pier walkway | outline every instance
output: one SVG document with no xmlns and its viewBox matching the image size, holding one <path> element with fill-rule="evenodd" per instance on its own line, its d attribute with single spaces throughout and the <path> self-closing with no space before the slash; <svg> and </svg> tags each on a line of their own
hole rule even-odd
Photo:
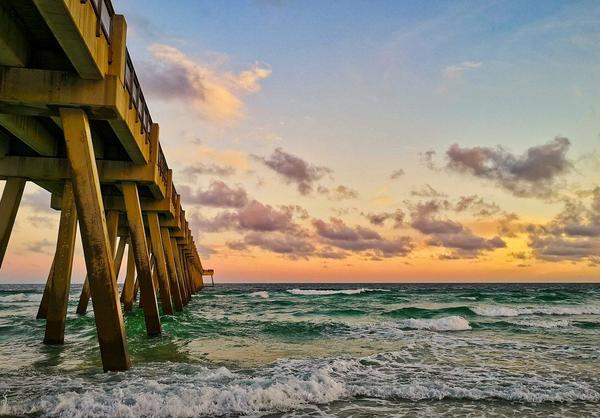
<svg viewBox="0 0 600 418">
<path fill-rule="evenodd" d="M 159 126 L 152 119 L 126 45 L 127 27 L 125 17 L 115 13 L 110 0 L 0 0 L 0 179 L 6 181 L 0 204 L 0 268 L 4 258 L 25 185 L 28 180 L 50 192 L 49 207 L 60 211 L 57 245 L 37 317 L 46 321 L 44 343 L 63 344 L 77 226 L 81 234 L 87 273 L 76 313 L 85 314 L 91 299 L 104 370 L 126 370 L 130 365 L 122 311 L 132 310 L 138 293 L 148 336 L 161 334 L 161 316 L 183 310 L 193 294 L 203 287 L 203 276 L 212 276 L 214 272 L 203 267 L 159 139 Z M 116 280 L 127 248 L 126 278 L 121 290 Z"/>
</svg>

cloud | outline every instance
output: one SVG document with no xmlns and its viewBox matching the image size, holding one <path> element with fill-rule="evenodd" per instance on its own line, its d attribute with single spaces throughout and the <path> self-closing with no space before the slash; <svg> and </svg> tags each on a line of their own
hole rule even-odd
<svg viewBox="0 0 600 418">
<path fill-rule="evenodd" d="M 264 232 L 279 231 L 283 232 L 288 231 L 300 231 L 299 226 L 293 221 L 293 213 L 299 213 L 301 217 L 305 211 L 300 206 L 283 206 L 278 210 L 269 205 L 264 204 L 253 199 L 246 205 L 234 211 L 225 211 L 219 213 L 212 218 L 206 218 L 196 213 L 190 214 L 190 221 L 194 229 L 200 232 L 218 232 L 231 230 Z"/>
<path fill-rule="evenodd" d="M 265 205 L 255 200 L 253 200 L 246 206 L 238 211 L 237 215 L 239 226 L 243 229 L 247 229 L 257 231 L 278 231 L 293 230 L 296 226 L 293 221 L 291 210 L 285 208 L 279 211 L 269 205 Z"/>
<path fill-rule="evenodd" d="M 244 206 L 247 204 L 248 200 L 247 192 L 241 187 L 232 188 L 222 181 L 212 180 L 207 190 L 198 190 L 195 194 L 187 187 L 180 187 L 179 189 L 183 195 L 187 195 L 186 198 L 187 202 L 199 204 L 214 207 L 220 207 L 239 208 Z"/>
<path fill-rule="evenodd" d="M 50 216 L 36 215 L 31 216 L 27 216 L 27 220 L 33 227 L 38 228 L 51 228 L 56 226 L 57 221 L 54 217 Z"/>
<path fill-rule="evenodd" d="M 463 61 L 463 62 L 445 67 L 443 71 L 444 76 L 448 79 L 457 79 L 461 78 L 464 73 L 468 71 L 473 71 L 481 68 L 482 64 L 481 62 L 467 61 Z"/>
<path fill-rule="evenodd" d="M 329 223 L 319 219 L 313 220 L 313 225 L 317 233 L 324 241 L 328 245 L 350 251 L 358 252 L 371 251 L 375 256 L 386 257 L 406 256 L 413 250 L 413 244 L 409 237 L 399 237 L 392 239 L 385 239 L 380 234 L 373 230 L 359 226 L 351 227 L 345 224 L 341 219 L 335 218 L 331 218 Z"/>
<path fill-rule="evenodd" d="M 586 261 L 592 264 L 600 264 L 600 187 L 596 187 L 588 198 L 590 202 L 586 205 L 582 200 L 565 200 L 563 209 L 552 221 L 545 225 L 529 225 L 527 229 L 529 233 L 529 244 L 536 258 L 546 261 L 569 261 L 573 262 Z"/>
<path fill-rule="evenodd" d="M 413 190 L 409 193 L 413 196 L 422 197 L 434 198 L 447 197 L 447 194 L 438 191 L 428 184 L 425 185 L 420 188 L 422 189 L 414 190 Z"/>
<path fill-rule="evenodd" d="M 500 147 L 492 148 L 484 147 L 462 148 L 458 144 L 454 144 L 447 150 L 446 155 L 448 159 L 447 168 L 451 170 L 472 175 L 476 177 L 493 181 L 516 196 L 527 197 L 549 198 L 556 194 L 556 179 L 570 170 L 572 166 L 566 156 L 570 146 L 570 141 L 563 137 L 558 137 L 546 144 L 529 148 L 523 155 L 515 155 Z"/>
<path fill-rule="evenodd" d="M 419 153 L 419 160 L 423 165 L 429 169 L 434 171 L 438 171 L 439 169 L 436 164 L 434 160 L 435 157 L 437 153 L 433 150 L 429 150 L 424 152 Z"/>
<path fill-rule="evenodd" d="M 149 50 L 154 59 L 153 64 L 148 66 L 144 66 L 145 70 L 143 74 L 145 90 L 157 98 L 167 100 L 179 100 L 191 105 L 199 116 L 206 120 L 221 122 L 227 122 L 243 117 L 243 103 L 240 95 L 260 92 L 260 82 L 271 75 L 271 69 L 261 65 L 257 64 L 237 74 L 227 71 L 221 72 L 207 64 L 195 61 L 173 46 L 161 44 L 151 44 Z"/>
<path fill-rule="evenodd" d="M 399 209 L 394 212 L 372 213 L 362 213 L 363 216 L 368 219 L 371 224 L 375 226 L 383 226 L 387 220 L 394 220 L 394 228 L 398 228 L 402 226 L 404 221 L 405 213 Z"/>
<path fill-rule="evenodd" d="M 513 225 L 515 221 L 519 220 L 519 216 L 514 213 L 506 213 L 498 220 L 498 233 L 502 236 L 511 237 L 515 237 L 517 228 Z"/>
<path fill-rule="evenodd" d="M 229 242 L 227 244 L 229 248 L 240 251 L 245 250 L 249 247 L 257 247 L 267 251 L 282 254 L 292 259 L 303 258 L 307 258 L 315 252 L 315 247 L 305 237 L 301 237 L 289 234 L 277 233 L 265 234 L 256 232 L 252 232 L 245 235 L 242 240 Z"/>
<path fill-rule="evenodd" d="M 306 195 L 312 192 L 314 182 L 320 179 L 325 175 L 331 173 L 330 169 L 326 167 L 315 166 L 310 164 L 301 158 L 288 153 L 277 147 L 269 158 L 254 156 L 254 158 L 283 177 L 288 184 L 292 183 L 296 185 L 299 191 L 302 195 Z"/>
<path fill-rule="evenodd" d="M 222 177 L 233 175 L 235 172 L 235 168 L 227 166 L 222 166 L 212 163 L 208 164 L 202 163 L 196 163 L 186 167 L 181 171 L 187 176 L 212 175 Z"/>
<path fill-rule="evenodd" d="M 413 209 L 411 216 L 411 226 L 418 231 L 428 236 L 426 244 L 435 247 L 442 247 L 451 250 L 451 254 L 445 254 L 440 257 L 443 259 L 476 258 L 484 251 L 491 251 L 499 248 L 503 248 L 507 245 L 500 237 L 486 238 L 475 235 L 472 231 L 460 223 L 449 219 L 440 219 L 436 216 L 444 207 L 446 204 L 433 200 L 426 202 L 417 204 Z"/>
<path fill-rule="evenodd" d="M 24 243 L 25 250 L 29 252 L 47 254 L 52 254 L 56 243 L 44 238 L 41 240 L 28 242 Z"/>
<path fill-rule="evenodd" d="M 455 204 L 453 209 L 457 212 L 462 212 L 469 211 L 473 212 L 476 216 L 485 217 L 489 217 L 497 214 L 501 212 L 501 208 L 498 204 L 486 202 L 483 198 L 477 195 L 471 195 L 467 196 L 461 196 Z"/>
<path fill-rule="evenodd" d="M 402 169 L 398 169 L 394 171 L 393 171 L 390 176 L 390 179 L 393 180 L 399 179 L 401 177 L 405 175 L 405 171 Z"/>
<path fill-rule="evenodd" d="M 340 185 L 332 189 L 319 185 L 317 188 L 317 190 L 320 194 L 327 195 L 330 200 L 337 201 L 347 200 L 354 199 L 359 197 L 359 193 L 355 190 L 343 185 Z"/>
<path fill-rule="evenodd" d="M 50 208 L 50 194 L 45 190 L 39 190 L 33 193 L 23 194 L 21 204 L 30 208 L 35 212 L 47 212 Z"/>
</svg>

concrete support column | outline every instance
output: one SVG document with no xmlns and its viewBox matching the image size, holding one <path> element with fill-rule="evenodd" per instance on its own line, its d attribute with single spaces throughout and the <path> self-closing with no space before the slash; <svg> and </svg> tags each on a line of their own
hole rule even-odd
<svg viewBox="0 0 600 418">
<path fill-rule="evenodd" d="M 175 264 L 171 243 L 170 233 L 168 228 L 162 227 L 160 229 L 161 235 L 165 256 L 172 294 L 174 307 L 176 311 L 181 311 L 183 307 L 180 285 L 179 286 L 178 276 Z"/>
<path fill-rule="evenodd" d="M 148 212 L 146 215 L 149 227 L 152 249 L 155 259 L 155 270 L 157 274 L 160 292 L 160 297 L 164 314 L 173 315 L 173 307 L 171 295 L 170 281 L 165 258 L 163 244 L 160 229 L 160 224 L 157 212 Z"/>
<path fill-rule="evenodd" d="M 124 311 L 129 312 L 132 310 L 135 296 L 134 294 L 135 288 L 135 275 L 136 271 L 135 266 L 135 257 L 133 248 L 130 243 L 128 247 L 127 272 L 121 295 L 121 301 L 124 305 Z"/>
<path fill-rule="evenodd" d="M 130 242 L 134 250 L 136 267 L 138 274 L 142 302 L 147 332 L 149 336 L 161 334 L 161 326 L 150 265 L 149 255 L 144 226 L 138 192 L 136 183 L 124 182 L 122 186 L 129 228 Z"/>
<path fill-rule="evenodd" d="M 2 197 L 0 200 L 0 268 L 1 268 L 8 244 L 12 231 L 17 213 L 21 200 L 26 181 L 24 178 L 9 178 L 6 181 Z"/>
<path fill-rule="evenodd" d="M 171 244 L 178 276 L 180 287 L 182 290 L 182 302 L 185 307 L 189 301 L 189 295 L 187 287 L 185 283 L 185 279 L 181 263 L 179 251 L 176 238 L 171 238 Z"/>
<path fill-rule="evenodd" d="M 116 249 L 116 242 L 118 227 L 119 215 L 119 211 L 108 211 L 107 216 L 107 226 L 109 238 L 113 255 L 113 257 Z M 86 314 L 90 296 L 90 290 L 88 277 L 86 275 L 80 296 L 76 313 L 80 315 L 84 315 Z M 115 260 L 115 280 L 118 276 L 120 268 L 120 261 Z"/>
<path fill-rule="evenodd" d="M 64 344 L 64 333 L 68 302 L 71 279 L 74 249 L 77 229 L 77 213 L 74 200 L 72 183 L 66 180 L 63 191 L 61 215 L 60 220 L 52 278 L 49 282 L 47 299 L 48 305 L 46 319 L 46 326 L 44 344 Z"/>
<path fill-rule="evenodd" d="M 36 319 L 46 319 L 48 309 L 49 293 L 49 289 L 53 278 L 56 255 L 55 253 L 47 280 L 42 298 L 36 317 Z"/>
<path fill-rule="evenodd" d="M 88 119 L 84 111 L 79 109 L 61 108 L 60 113 L 64 131 L 67 154 L 71 167 L 75 203 L 79 219 L 79 223 L 91 294 L 100 349 L 104 370 L 127 370 L 130 366 L 130 362 L 121 308 L 119 303 L 115 272 L 107 229 L 104 208 Z"/>
<path fill-rule="evenodd" d="M 179 250 L 182 267 L 186 285 L 191 299 L 191 297 L 195 292 L 192 286 L 191 280 L 188 268 L 188 263 L 182 248 L 180 247 L 179 246 Z"/>
</svg>

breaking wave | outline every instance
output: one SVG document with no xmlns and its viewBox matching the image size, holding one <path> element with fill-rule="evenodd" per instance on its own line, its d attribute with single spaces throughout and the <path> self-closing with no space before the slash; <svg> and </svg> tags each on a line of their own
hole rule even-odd
<svg viewBox="0 0 600 418">
<path fill-rule="evenodd" d="M 349 295 L 360 294 L 366 292 L 388 292 L 391 290 L 385 289 L 364 288 L 352 289 L 342 289 L 338 290 L 324 289 L 300 289 L 296 288 L 287 290 L 288 293 L 295 295 L 308 295 L 321 296 L 342 294 Z"/>
<path fill-rule="evenodd" d="M 248 296 L 252 297 L 256 297 L 266 299 L 270 298 L 269 297 L 269 292 L 265 291 L 257 291 L 249 294 Z"/>
<path fill-rule="evenodd" d="M 186 371 L 175 365 L 161 365 L 163 373 L 141 367 L 137 372 L 93 376 L 94 383 L 75 377 L 55 377 L 39 382 L 41 394 L 13 403 L 10 398 L 0 405 L 0 413 L 9 415 L 36 414 L 65 417 L 163 416 L 174 417 L 201 416 L 250 415 L 303 409 L 310 405 L 321 404 L 358 397 L 368 397 L 389 400 L 408 400 L 412 401 L 449 399 L 462 400 L 500 399 L 515 402 L 539 403 L 554 402 L 600 401 L 600 393 L 590 385 L 548 376 L 522 376 L 518 378 L 500 371 L 491 371 L 485 376 L 479 376 L 480 367 L 464 368 L 458 374 L 448 369 L 414 365 L 420 372 L 411 376 L 416 370 L 407 370 L 408 375 L 398 380 L 398 374 L 407 368 L 403 352 L 391 352 L 360 358 L 333 358 L 310 361 L 304 360 L 281 360 L 255 373 L 234 372 L 224 367 L 214 369 L 198 366 Z"/>
<path fill-rule="evenodd" d="M 435 331 L 455 331 L 470 330 L 471 327 L 468 321 L 464 318 L 460 316 L 450 316 L 434 319 L 408 319 L 400 321 L 398 325 L 402 328 L 430 330 Z"/>
<path fill-rule="evenodd" d="M 13 294 L 4 295 L 0 296 L 0 303 L 5 303 L 26 302 L 36 302 L 41 300 L 41 294 L 34 294 L 17 293 Z"/>
<path fill-rule="evenodd" d="M 600 306 L 573 306 L 521 307 L 497 306 L 493 306 L 480 306 L 471 308 L 474 313 L 480 316 L 497 317 L 515 317 L 523 315 L 600 315 Z"/>
</svg>

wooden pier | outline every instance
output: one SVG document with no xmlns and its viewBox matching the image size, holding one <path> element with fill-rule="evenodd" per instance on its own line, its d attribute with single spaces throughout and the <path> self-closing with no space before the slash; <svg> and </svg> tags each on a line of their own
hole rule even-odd
<svg viewBox="0 0 600 418">
<path fill-rule="evenodd" d="M 127 28 L 125 17 L 115 14 L 110 0 L 0 0 L 0 179 L 6 181 L 0 204 L 0 269 L 2 264 L 26 182 L 30 181 L 50 192 L 49 207 L 61 212 L 55 254 L 37 317 L 46 321 L 44 344 L 63 344 L 77 224 L 81 235 L 87 272 L 76 313 L 85 315 L 90 299 L 93 307 L 102 362 L 105 370 L 126 370 L 130 365 L 122 311 L 132 311 L 138 288 L 148 336 L 161 334 L 161 315 L 172 315 L 185 308 L 192 296 L 203 287 L 203 276 L 213 276 L 214 272 L 203 267 L 159 139 L 159 125 L 153 122 L 126 46 Z M 126 278 L 122 289 L 118 289 L 117 278 L 122 264 L 126 267 Z"/>
</svg>

